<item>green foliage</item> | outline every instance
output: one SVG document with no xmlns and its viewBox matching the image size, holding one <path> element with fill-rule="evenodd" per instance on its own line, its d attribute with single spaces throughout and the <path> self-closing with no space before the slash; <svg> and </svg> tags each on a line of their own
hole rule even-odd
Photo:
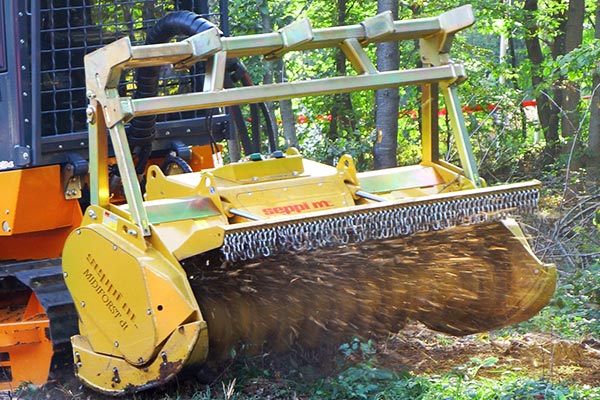
<svg viewBox="0 0 600 400">
<path fill-rule="evenodd" d="M 595 399 L 600 395 L 600 389 L 587 386 L 576 386 L 565 383 L 553 383 L 545 379 L 536 380 L 511 376 L 505 379 L 495 380 L 483 378 L 475 380 L 463 380 L 451 374 L 438 377 L 411 376 L 407 374 L 395 374 L 385 370 L 380 370 L 367 364 L 360 364 L 344 371 L 334 380 L 325 382 L 311 393 L 311 398 L 318 399 L 324 398 L 333 399 L 403 399 L 426 400 L 469 400 L 473 399 L 490 400 L 539 400 Z"/>
<path fill-rule="evenodd" d="M 345 367 L 335 376 L 326 378 L 307 388 L 310 399 L 401 399 L 430 400 L 469 400 L 473 399 L 498 400 L 542 400 L 591 399 L 600 397 L 600 388 L 571 385 L 567 383 L 556 383 L 543 379 L 531 379 L 513 374 L 501 374 L 497 380 L 478 376 L 481 370 L 493 370 L 498 360 L 495 356 L 484 359 L 472 358 L 469 362 L 458 366 L 448 373 L 436 376 L 415 376 L 405 372 L 400 373 L 377 367 L 375 359 L 367 356 L 362 362 Z M 364 344 L 355 338 L 351 343 L 341 345 L 340 350 L 345 357 L 356 355 L 364 356 L 369 353 L 362 350 Z M 367 350 L 371 348 L 368 342 Z"/>
<path fill-rule="evenodd" d="M 548 306 L 530 320 L 519 325 L 519 329 L 523 331 L 535 330 L 545 332 L 551 332 L 563 338 L 578 338 L 588 335 L 600 336 L 600 264 L 596 263 L 588 268 L 579 270 L 571 274 L 566 281 L 559 285 L 553 298 Z"/>
<path fill-rule="evenodd" d="M 342 399 L 390 399 L 405 398 L 416 399 L 421 398 L 426 389 L 425 380 L 421 379 L 410 380 L 403 376 L 385 369 L 380 369 L 367 363 L 362 363 L 348 368 L 334 378 L 326 380 L 319 385 L 313 390 L 312 395 L 315 398 Z"/>
<path fill-rule="evenodd" d="M 585 387 L 581 387 L 577 388 L 571 387 L 567 384 L 555 384 L 545 379 L 535 380 L 527 379 L 508 382 L 502 389 L 502 394 L 497 397 L 500 400 L 535 400 L 539 399 L 550 400 L 585 399 L 599 398 L 600 392 L 596 389 Z"/>
<path fill-rule="evenodd" d="M 534 94 L 530 90 L 530 73 L 522 42 L 517 50 L 515 68 L 506 60 L 498 60 L 499 34 L 508 34 L 518 38 L 524 35 L 522 10 L 517 6 L 485 0 L 481 0 L 473 4 L 478 21 L 475 27 L 462 32 L 455 38 L 452 53 L 454 59 L 464 61 L 470 78 L 458 87 L 464 104 L 474 110 L 467 115 L 467 128 L 471 132 L 476 158 L 481 160 L 481 168 L 488 181 L 503 180 L 513 175 L 534 142 L 535 124 L 528 123 L 520 107 L 521 102 Z M 345 151 L 356 158 L 360 170 L 372 167 L 372 148 L 374 141 L 374 100 L 372 92 L 350 94 L 351 108 L 339 108 L 343 118 L 336 119 L 336 130 L 332 136 L 328 116 L 343 103 L 336 96 L 310 97 L 294 102 L 295 113 L 309 122 L 297 125 L 300 149 L 303 154 L 319 161 L 333 162 Z M 230 2 L 233 34 L 245 34 L 262 32 L 261 14 L 269 13 L 274 29 L 308 16 L 314 28 L 338 25 L 339 14 L 336 2 L 317 0 L 301 3 L 289 0 L 248 2 L 235 0 Z M 418 88 L 400 88 L 401 105 L 399 122 L 397 159 L 400 165 L 414 164 L 420 161 L 419 119 L 405 117 L 419 112 Z M 303 53 L 290 53 L 285 56 L 283 73 L 288 81 L 335 76 L 335 52 L 329 49 Z M 436 15 L 442 11 L 460 5 L 455 1 L 431 2 L 400 3 L 399 18 L 403 19 Z M 348 2 L 345 24 L 357 23 L 375 14 L 376 2 Z M 416 41 L 400 41 L 400 68 L 413 68 L 418 65 L 420 59 Z M 456 161 L 456 154 L 448 127 L 441 119 L 442 154 L 447 160 Z M 263 60 L 256 58 L 244 60 L 256 82 L 262 80 Z M 548 5 L 539 12 L 550 25 L 555 24 L 549 17 L 560 11 L 561 7 Z M 366 48 L 374 61 L 375 45 Z M 346 69 L 352 71 L 350 65 L 346 61 Z M 497 106 L 493 111 L 488 105 Z"/>
</svg>

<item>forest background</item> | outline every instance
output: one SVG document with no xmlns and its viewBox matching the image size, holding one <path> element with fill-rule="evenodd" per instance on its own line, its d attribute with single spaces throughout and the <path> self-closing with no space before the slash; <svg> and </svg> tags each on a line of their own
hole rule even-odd
<svg viewBox="0 0 600 400">
<path fill-rule="evenodd" d="M 511 179 L 514 175 L 537 173 L 550 170 L 568 172 L 565 183 L 572 184 L 572 173 L 581 179 L 580 173 L 585 170 L 585 180 L 593 186 L 600 172 L 600 91 L 596 90 L 600 82 L 598 64 L 600 28 L 595 22 L 600 11 L 597 2 L 588 0 L 552 1 L 490 1 L 470 1 L 475 11 L 477 22 L 473 27 L 458 34 L 452 49 L 451 58 L 465 62 L 469 79 L 458 87 L 464 105 L 468 109 L 467 122 L 481 173 L 493 182 Z M 304 156 L 333 162 L 340 154 L 349 153 L 355 157 L 361 169 L 377 168 L 416 163 L 419 157 L 418 119 L 415 115 L 419 108 L 419 88 L 409 87 L 398 90 L 381 90 L 375 95 L 366 92 L 344 95 L 303 99 L 292 104 L 284 102 L 275 105 L 281 131 L 281 144 L 299 146 Z M 240 35 L 273 31 L 302 18 L 309 18 L 314 27 L 356 24 L 379 12 L 392 11 L 396 19 L 427 17 L 466 3 L 455 1 L 397 1 L 312 0 L 303 2 L 287 0 L 230 0 L 229 4 L 231 35 Z M 319 52 L 289 54 L 284 61 L 268 63 L 259 58 L 245 61 L 255 81 L 264 82 L 341 75 L 351 69 L 340 51 L 324 50 Z M 398 44 L 387 43 L 368 49 L 375 54 L 379 70 L 415 68 L 419 62 L 418 42 L 405 41 Z M 448 159 L 454 155 L 446 149 Z"/>
</svg>

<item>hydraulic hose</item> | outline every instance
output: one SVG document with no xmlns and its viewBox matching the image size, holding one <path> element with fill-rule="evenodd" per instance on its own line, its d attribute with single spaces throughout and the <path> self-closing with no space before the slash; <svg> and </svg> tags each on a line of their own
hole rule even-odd
<svg viewBox="0 0 600 400">
<path fill-rule="evenodd" d="M 216 26 L 209 21 L 192 12 L 186 11 L 177 11 L 168 14 L 157 22 L 153 29 L 148 32 L 146 39 L 146 44 L 155 44 L 168 42 L 178 35 L 192 35 L 203 32 Z M 131 148 L 137 149 L 138 161 L 136 167 L 137 174 L 142 175 L 145 171 L 146 166 L 152 150 L 152 145 L 156 132 L 156 115 L 152 115 L 134 118 L 131 122 L 128 132 L 128 140 Z M 137 72 L 137 87 L 135 98 L 157 97 L 159 77 L 161 66 L 139 68 Z"/>
<path fill-rule="evenodd" d="M 261 101 L 258 105 L 265 121 L 265 126 L 269 143 L 269 148 L 271 152 L 277 150 L 276 137 L 274 122 L 271 118 L 270 114 L 265 103 Z M 241 73 L 239 74 L 241 77 L 240 79 L 244 87 L 245 86 L 252 86 L 253 83 L 247 70 L 238 62 L 237 64 L 242 67 Z M 260 150 L 260 143 L 258 142 L 260 138 L 255 136 L 253 130 L 253 139 L 257 140 L 256 145 L 258 145 Z M 258 114 L 255 112 L 251 114 L 254 119 L 254 114 Z M 258 124 L 254 125 L 253 123 L 253 128 L 254 126 L 258 127 Z"/>
<path fill-rule="evenodd" d="M 178 11 L 172 12 L 161 18 L 148 34 L 146 40 L 146 44 L 155 44 L 168 42 L 178 35 L 191 36 L 215 27 L 211 22 L 190 11 Z M 249 154 L 260 151 L 259 122 L 259 109 L 262 111 L 271 151 L 276 150 L 275 129 L 265 104 L 261 103 L 260 105 L 251 104 L 251 112 L 253 137 L 250 141 L 244 118 L 239 106 L 231 106 L 231 113 L 245 153 Z M 133 118 L 127 133 L 130 147 L 135 150 L 138 158 L 136 169 L 138 175 L 143 175 L 152 150 L 152 143 L 156 134 L 156 115 L 152 115 Z M 144 67 L 137 70 L 137 90 L 134 98 L 144 98 L 157 96 L 160 67 Z M 235 82 L 240 82 L 245 86 L 253 85 L 251 79 L 243 64 L 236 59 L 228 59 L 226 65 L 227 75 L 224 83 L 226 87 L 233 87 Z"/>
</svg>

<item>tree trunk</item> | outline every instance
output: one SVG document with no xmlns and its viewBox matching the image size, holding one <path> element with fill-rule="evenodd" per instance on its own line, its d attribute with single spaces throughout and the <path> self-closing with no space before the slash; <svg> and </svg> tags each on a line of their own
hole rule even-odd
<svg viewBox="0 0 600 400">
<path fill-rule="evenodd" d="M 528 56 L 532 64 L 532 85 L 534 89 L 545 83 L 544 77 L 542 71 L 542 65 L 544 61 L 544 56 L 541 47 L 540 38 L 538 34 L 537 20 L 538 0 L 525 0 L 524 9 L 527 13 L 525 22 L 525 26 L 528 32 L 525 42 Z M 540 92 L 536 96 L 538 116 L 540 123 L 546 142 L 546 151 L 552 160 L 555 155 L 559 141 L 558 134 L 558 125 L 556 122 L 552 123 L 552 116 L 556 114 L 548 95 Z"/>
<path fill-rule="evenodd" d="M 273 31 L 272 27 L 272 23 L 270 14 L 263 13 L 260 4 L 257 4 L 263 28 L 263 32 L 268 33 Z M 263 69 L 264 67 L 263 80 L 263 84 L 272 84 L 274 80 L 273 77 L 273 62 L 264 62 Z M 276 122 L 275 113 L 275 107 L 273 102 L 265 102 L 271 121 Z M 277 138 L 275 138 L 275 142 L 277 142 Z"/>
<path fill-rule="evenodd" d="M 397 163 L 398 119 L 399 97 L 399 92 L 397 88 L 378 89 L 375 94 L 375 127 L 377 135 L 373 150 L 374 154 L 374 168 L 378 169 L 385 168 L 395 167 Z M 377 45 L 376 56 L 377 54 L 377 67 L 379 71 L 385 71 L 399 69 L 399 50 L 398 43 L 394 42 L 384 42 Z M 398 17 L 398 0 L 378 0 L 378 7 L 377 12 L 392 11 L 395 21 Z"/>
<path fill-rule="evenodd" d="M 510 63 L 514 72 L 517 70 L 517 61 L 515 49 L 515 41 L 513 36 L 510 36 L 508 39 L 509 44 L 508 44 L 510 56 Z M 520 109 L 521 135 L 523 140 L 525 140 L 527 133 L 527 118 L 524 107 L 522 105 Z M 512 77 L 511 80 L 513 85 L 516 89 L 520 90 L 518 79 L 516 77 Z"/>
<path fill-rule="evenodd" d="M 334 141 L 344 129 L 354 130 L 354 122 L 351 116 L 353 107 L 349 93 L 338 93 L 333 96 L 333 103 L 331 107 L 331 119 L 327 136 L 330 141 Z M 336 75 L 346 76 L 346 57 L 341 49 L 337 49 L 335 60 Z M 337 26 L 342 26 L 347 24 L 347 0 L 337 0 L 338 17 L 336 23 Z M 334 159 L 328 159 L 327 162 L 332 163 Z"/>
<path fill-rule="evenodd" d="M 588 173 L 588 179 L 596 183 L 600 177 L 600 75 L 598 67 L 594 69 L 593 82 L 593 95 L 591 99 L 588 147 L 587 167 Z M 594 35 L 596 39 L 600 39 L 600 15 L 600 5 L 598 5 L 595 14 L 596 18 L 595 35 Z"/>
<path fill-rule="evenodd" d="M 578 138 L 578 129 L 580 116 L 578 111 L 578 107 L 581 98 L 578 82 L 570 82 L 561 90 L 563 91 L 562 102 L 563 111 L 561 118 L 562 136 L 569 139 L 567 145 L 562 152 L 568 155 L 573 150 L 570 166 L 571 168 L 578 169 L 582 167 L 581 152 L 581 142 Z M 564 54 L 568 53 L 580 46 L 582 42 L 583 28 L 585 9 L 585 4 L 584 0 L 569 0 L 568 18 L 565 25 L 565 31 Z"/>
<path fill-rule="evenodd" d="M 298 147 L 298 141 L 296 132 L 295 117 L 292 106 L 292 101 L 288 99 L 284 100 L 280 100 L 279 104 L 285 142 L 286 147 Z M 282 72 L 281 82 L 285 81 L 283 70 Z"/>
<path fill-rule="evenodd" d="M 240 138 L 236 128 L 236 124 L 230 121 L 230 125 L 231 133 L 232 138 L 227 140 L 227 149 L 229 157 L 229 162 L 238 162 L 241 158 L 241 153 Z M 227 112 L 231 112 L 229 107 Z"/>
</svg>

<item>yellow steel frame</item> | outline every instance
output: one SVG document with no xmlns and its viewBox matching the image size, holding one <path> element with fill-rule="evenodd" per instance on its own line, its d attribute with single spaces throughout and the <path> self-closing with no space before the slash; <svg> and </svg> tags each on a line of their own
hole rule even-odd
<svg viewBox="0 0 600 400">
<path fill-rule="evenodd" d="M 149 224 L 126 138 L 124 124 L 135 116 L 139 116 L 205 108 L 210 108 L 298 97 L 409 85 L 423 85 L 424 97 L 423 162 L 438 162 L 437 150 L 437 115 L 432 108 L 437 102 L 437 85 L 445 98 L 464 174 L 476 187 L 481 185 L 465 125 L 458 102 L 455 84 L 465 79 L 466 75 L 462 64 L 451 60 L 448 53 L 455 33 L 473 24 L 474 16 L 470 6 L 462 6 L 435 17 L 404 21 L 394 21 L 390 13 L 383 13 L 356 25 L 332 28 L 312 29 L 308 20 L 303 20 L 272 33 L 235 37 L 221 37 L 218 29 L 211 29 L 178 43 L 151 45 L 133 47 L 127 37 L 85 56 L 86 82 L 91 103 L 88 113 L 90 121 L 91 202 L 110 209 L 108 198 L 108 178 L 101 171 L 107 157 L 107 141 L 103 133 L 108 127 L 120 170 L 131 217 L 147 237 L 150 233 Z M 355 70 L 356 75 L 249 87 L 225 89 L 223 85 L 225 58 L 262 55 L 267 59 L 283 56 L 287 52 L 315 49 L 340 46 Z M 207 65 L 204 92 L 139 99 L 118 96 L 117 87 L 123 69 L 170 64 L 182 68 L 203 60 Z M 363 48 L 370 43 L 419 39 L 424 68 L 378 72 Z"/>
</svg>

